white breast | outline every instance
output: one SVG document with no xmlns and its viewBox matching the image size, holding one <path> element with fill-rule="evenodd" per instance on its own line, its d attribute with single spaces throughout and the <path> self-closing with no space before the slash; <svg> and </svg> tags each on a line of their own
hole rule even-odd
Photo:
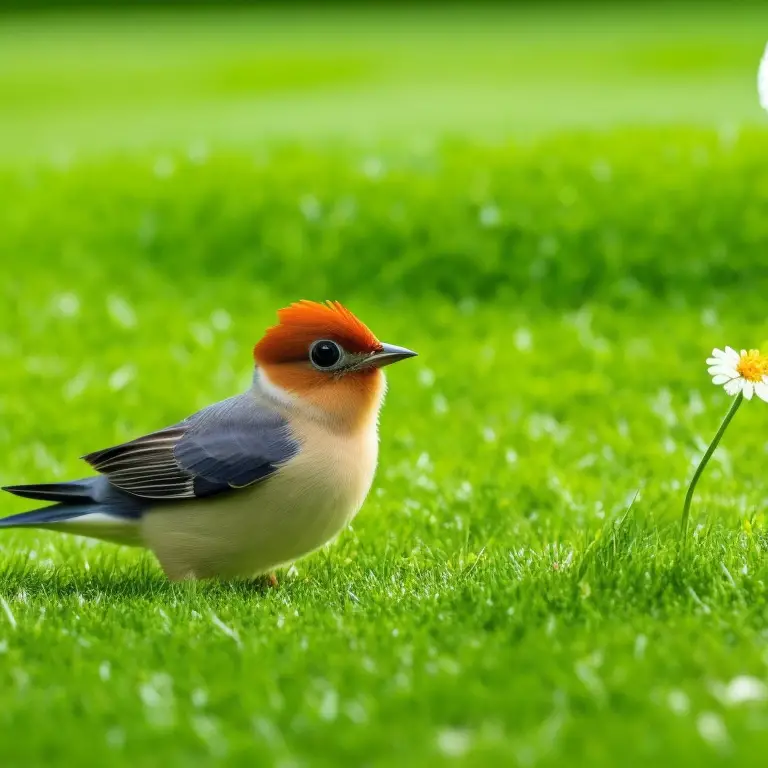
<svg viewBox="0 0 768 768">
<path fill-rule="evenodd" d="M 157 508 L 145 515 L 142 521 L 142 534 L 146 543 L 155 553 L 168 576 L 172 579 L 247 576 L 264 573 L 301 557 L 329 542 L 343 529 L 359 510 L 371 486 L 377 462 L 378 439 L 376 422 L 353 435 L 332 433 L 319 424 L 309 421 L 300 423 L 296 431 L 302 445 L 299 454 L 268 479 L 251 487 L 205 500 L 193 501 Z"/>
</svg>

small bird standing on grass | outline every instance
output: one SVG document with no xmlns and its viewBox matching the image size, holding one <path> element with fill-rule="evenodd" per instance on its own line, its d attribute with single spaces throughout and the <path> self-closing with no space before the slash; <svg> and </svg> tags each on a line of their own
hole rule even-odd
<svg viewBox="0 0 768 768">
<path fill-rule="evenodd" d="M 175 425 L 117 446 L 85 455 L 84 460 L 101 474 L 78 481 L 7 487 L 9 493 L 56 504 L 0 520 L 0 527 L 38 527 L 152 549 L 169 579 L 248 577 L 267 573 L 314 551 L 334 538 L 358 512 L 372 484 L 378 453 L 378 416 L 386 386 L 382 367 L 417 354 L 402 347 L 381 343 L 355 315 L 339 303 L 301 301 L 279 311 L 277 323 L 253 349 L 257 366 L 250 390 L 208 407 Z"/>
</svg>

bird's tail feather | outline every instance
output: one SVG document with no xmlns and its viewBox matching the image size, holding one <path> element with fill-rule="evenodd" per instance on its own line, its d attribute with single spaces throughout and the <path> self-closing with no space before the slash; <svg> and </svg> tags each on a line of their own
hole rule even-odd
<svg viewBox="0 0 768 768">
<path fill-rule="evenodd" d="M 85 515 L 89 515 L 98 509 L 98 505 L 88 504 L 75 505 L 69 504 L 56 504 L 51 506 L 21 513 L 0 519 L 0 528 L 49 525 L 74 520 Z"/>
<path fill-rule="evenodd" d="M 139 515 L 125 514 L 125 510 L 106 504 L 82 504 L 60 503 L 54 505 L 21 513 L 0 519 L 0 528 L 39 528 L 53 530 L 107 541 L 130 546 L 142 546 L 140 519 Z"/>
<path fill-rule="evenodd" d="M 97 500 L 94 495 L 96 478 L 86 478 L 88 479 L 66 482 L 9 486 L 1 489 L 21 497 L 46 501 L 54 501 L 62 504 L 73 505 L 85 503 L 92 503 Z"/>
</svg>

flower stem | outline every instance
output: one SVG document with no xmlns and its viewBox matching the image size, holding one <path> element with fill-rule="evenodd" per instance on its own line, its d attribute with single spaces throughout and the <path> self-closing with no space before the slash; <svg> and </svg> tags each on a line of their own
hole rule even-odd
<svg viewBox="0 0 768 768">
<path fill-rule="evenodd" d="M 732 405 L 725 417 L 707 450 L 701 460 L 694 474 L 688 489 L 685 499 L 682 516 L 680 537 L 681 545 L 684 545 L 686 540 L 690 509 L 694 491 L 699 479 L 710 459 L 717 447 L 723 435 L 743 400 L 743 393 L 739 392 Z"/>
</svg>

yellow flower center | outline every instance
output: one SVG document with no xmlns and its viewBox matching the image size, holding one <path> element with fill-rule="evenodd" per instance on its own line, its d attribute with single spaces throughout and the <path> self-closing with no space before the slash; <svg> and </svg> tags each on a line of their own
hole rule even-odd
<svg viewBox="0 0 768 768">
<path fill-rule="evenodd" d="M 737 372 L 745 379 L 751 382 L 761 382 L 764 376 L 768 376 L 768 356 L 761 355 L 759 350 L 752 349 L 741 356 L 736 368 Z"/>
</svg>

